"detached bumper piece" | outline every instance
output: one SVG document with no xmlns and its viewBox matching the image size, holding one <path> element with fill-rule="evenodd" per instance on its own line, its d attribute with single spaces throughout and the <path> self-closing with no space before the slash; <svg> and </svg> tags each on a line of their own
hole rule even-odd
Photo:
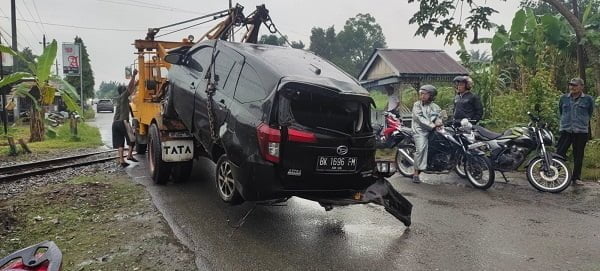
<svg viewBox="0 0 600 271">
<path fill-rule="evenodd" d="M 31 246 L 15 252 L 0 260 L 0 271 L 5 270 L 40 270 L 57 271 L 61 270 L 62 260 L 62 253 L 53 241 L 44 241 L 44 242 Z"/>
<path fill-rule="evenodd" d="M 364 204 L 373 203 L 378 204 L 384 207 L 386 211 L 402 222 L 407 227 L 411 225 L 412 204 L 404 197 L 383 177 L 378 177 L 377 180 L 363 191 L 355 193 L 351 198 L 325 198 L 305 197 L 306 199 L 315 201 L 320 203 L 326 210 L 330 210 L 334 206 L 343 206 L 355 204 Z"/>
</svg>

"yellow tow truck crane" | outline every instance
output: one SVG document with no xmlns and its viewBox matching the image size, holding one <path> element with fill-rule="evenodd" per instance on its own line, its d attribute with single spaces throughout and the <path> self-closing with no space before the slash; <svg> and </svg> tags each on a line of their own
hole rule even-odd
<svg viewBox="0 0 600 271">
<path fill-rule="evenodd" d="M 177 50 L 177 48 L 188 48 L 194 45 L 194 37 L 190 35 L 180 41 L 161 41 L 155 39 L 160 30 L 200 20 L 204 21 L 164 34 L 170 34 L 202 24 L 222 19 L 219 23 L 202 36 L 198 41 L 219 39 L 224 40 L 232 39 L 235 27 L 244 26 L 248 29 L 240 42 L 257 43 L 259 26 L 264 23 L 272 33 L 276 30 L 268 18 L 268 11 L 263 4 L 246 18 L 243 13 L 244 7 L 238 4 L 228 9 L 216 12 L 184 21 L 157 28 L 149 28 L 145 39 L 135 40 L 134 45 L 137 51 L 137 60 L 134 64 L 138 71 L 138 79 L 136 83 L 136 90 L 131 98 L 130 105 L 133 117 L 132 122 L 136 145 L 135 149 L 138 154 L 144 154 L 148 148 L 148 159 L 156 159 L 160 156 L 162 161 L 149 163 L 150 167 L 159 164 L 156 169 L 150 168 L 153 180 L 158 183 L 164 182 L 164 171 L 170 172 L 173 180 L 183 180 L 188 178 L 191 171 L 193 158 L 199 156 L 202 148 L 195 148 L 193 138 L 179 119 L 163 118 L 163 114 L 166 107 L 165 94 L 168 85 L 167 78 L 168 71 L 171 65 L 164 60 L 168 50 Z M 152 138 L 158 138 L 158 146 L 152 142 Z M 157 155 L 160 150 L 161 155 Z"/>
</svg>

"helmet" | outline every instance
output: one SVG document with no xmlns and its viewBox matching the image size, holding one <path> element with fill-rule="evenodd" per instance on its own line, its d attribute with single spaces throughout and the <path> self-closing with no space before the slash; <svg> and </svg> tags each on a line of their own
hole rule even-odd
<svg viewBox="0 0 600 271">
<path fill-rule="evenodd" d="M 466 89 L 469 90 L 472 88 L 473 82 L 472 78 L 468 76 L 457 76 L 453 79 L 453 83 L 456 83 L 454 84 L 465 82 Z"/>
<path fill-rule="evenodd" d="M 420 92 L 421 90 L 426 92 L 429 93 L 430 97 L 430 101 L 434 101 L 437 95 L 437 91 L 435 87 L 432 85 L 424 85 L 420 87 Z"/>
</svg>

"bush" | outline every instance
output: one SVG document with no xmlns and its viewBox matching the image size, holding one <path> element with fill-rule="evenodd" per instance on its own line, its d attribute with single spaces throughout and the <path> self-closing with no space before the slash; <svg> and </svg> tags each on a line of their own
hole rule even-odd
<svg viewBox="0 0 600 271">
<path fill-rule="evenodd" d="M 86 120 L 94 119 L 95 117 L 95 112 L 94 110 L 90 108 L 91 109 L 85 109 L 84 111 L 83 118 Z"/>
</svg>

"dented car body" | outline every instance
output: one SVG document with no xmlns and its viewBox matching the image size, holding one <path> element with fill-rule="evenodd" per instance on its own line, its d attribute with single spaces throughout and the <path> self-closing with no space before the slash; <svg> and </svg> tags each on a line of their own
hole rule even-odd
<svg viewBox="0 0 600 271">
<path fill-rule="evenodd" d="M 277 46 L 214 41 L 200 42 L 192 47 L 171 51 L 177 55 L 169 72 L 168 112 L 177 115 L 192 134 L 199 147 L 217 163 L 216 182 L 220 198 L 227 202 L 278 200 L 297 196 L 317 201 L 325 205 L 342 205 L 375 201 L 364 195 L 369 187 L 377 189 L 381 205 L 383 194 L 397 198 L 386 201 L 396 201 L 397 217 L 410 225 L 410 203 L 394 190 L 390 184 L 374 175 L 375 163 L 375 138 L 370 119 L 370 112 L 373 102 L 368 93 L 351 77 L 327 61 L 307 51 Z M 214 84 L 214 94 L 205 91 Z"/>
</svg>

